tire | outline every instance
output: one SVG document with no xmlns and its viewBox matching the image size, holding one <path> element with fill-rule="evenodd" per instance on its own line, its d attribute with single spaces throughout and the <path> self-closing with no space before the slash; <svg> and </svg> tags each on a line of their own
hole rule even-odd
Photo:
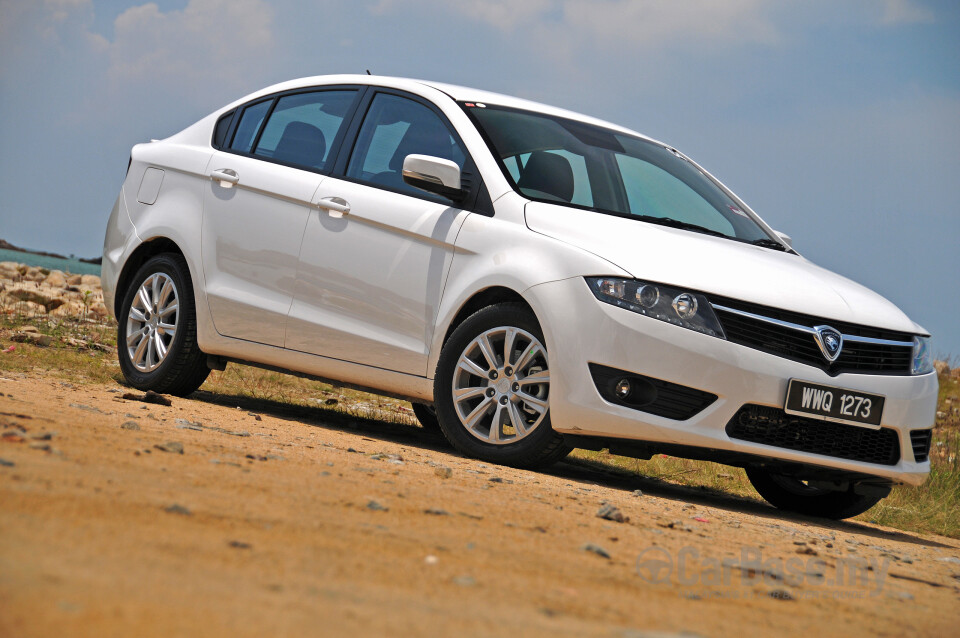
<svg viewBox="0 0 960 638">
<path fill-rule="evenodd" d="M 851 484 L 846 491 L 829 491 L 808 485 L 799 479 L 758 468 L 745 468 L 747 476 L 759 494 L 766 500 L 777 508 L 802 514 L 838 520 L 852 517 L 867 511 L 883 498 L 883 496 L 862 495 L 854 492 Z"/>
<path fill-rule="evenodd" d="M 551 427 L 549 411 L 549 369 L 542 331 L 534 315 L 523 304 L 503 303 L 481 309 L 458 326 L 444 346 L 439 360 L 434 387 L 434 398 L 440 428 L 449 442 L 463 454 L 493 463 L 523 468 L 539 468 L 555 463 L 567 455 L 571 449 Z M 508 339 L 512 339 L 509 360 L 505 356 Z M 453 399 L 455 389 L 460 399 Z"/>
<path fill-rule="evenodd" d="M 414 414 L 418 421 L 425 430 L 431 433 L 438 434 L 442 434 L 436 412 L 436 409 L 430 405 L 419 403 L 411 403 Z"/>
<path fill-rule="evenodd" d="M 198 346 L 194 294 L 187 264 L 181 254 L 165 253 L 151 258 L 137 271 L 124 295 L 118 316 L 118 357 L 122 372 L 128 383 L 134 388 L 185 397 L 200 387 L 210 372 L 203 354 Z"/>
</svg>

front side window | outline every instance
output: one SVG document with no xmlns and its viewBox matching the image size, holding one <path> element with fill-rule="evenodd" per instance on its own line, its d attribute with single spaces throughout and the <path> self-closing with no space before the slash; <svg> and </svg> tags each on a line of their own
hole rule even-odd
<svg viewBox="0 0 960 638">
<path fill-rule="evenodd" d="M 654 142 L 606 128 L 541 113 L 491 106 L 479 107 L 462 105 L 484 135 L 515 189 L 529 199 L 591 210 L 658 224 L 781 248 L 718 184 L 677 153 Z"/>
<path fill-rule="evenodd" d="M 290 164 L 321 170 L 325 168 L 331 147 L 356 96 L 356 90 L 332 90 L 288 95 L 279 98 L 256 144 L 255 155 Z"/>
<path fill-rule="evenodd" d="M 358 135 L 356 145 L 347 168 L 347 177 L 423 197 L 426 192 L 405 183 L 402 178 L 402 164 L 408 154 L 421 154 L 454 161 L 462 170 L 466 155 L 443 121 L 433 110 L 415 101 L 386 93 L 379 93 L 373 100 Z"/>
</svg>

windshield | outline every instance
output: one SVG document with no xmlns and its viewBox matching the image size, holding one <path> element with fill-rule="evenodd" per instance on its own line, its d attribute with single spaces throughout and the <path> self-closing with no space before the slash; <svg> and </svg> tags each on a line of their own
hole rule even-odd
<svg viewBox="0 0 960 638">
<path fill-rule="evenodd" d="M 529 199 L 589 209 L 604 213 L 780 248 L 760 226 L 750 218 L 730 196 L 694 165 L 675 152 L 653 142 L 601 127 L 531 111 L 463 103 L 464 108 L 478 126 L 515 189 Z"/>
</svg>

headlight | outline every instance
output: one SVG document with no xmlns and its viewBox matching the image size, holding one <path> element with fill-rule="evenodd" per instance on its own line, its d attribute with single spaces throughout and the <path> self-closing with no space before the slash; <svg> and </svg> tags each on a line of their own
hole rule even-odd
<svg viewBox="0 0 960 638">
<path fill-rule="evenodd" d="M 589 277 L 585 279 L 598 300 L 659 320 L 709 335 L 724 338 L 723 330 L 706 297 L 701 294 L 665 285 L 635 280 L 606 277 Z"/>
<path fill-rule="evenodd" d="M 934 367 L 932 353 L 930 347 L 930 337 L 914 337 L 914 343 L 911 374 L 916 375 L 920 375 L 932 372 Z"/>
</svg>

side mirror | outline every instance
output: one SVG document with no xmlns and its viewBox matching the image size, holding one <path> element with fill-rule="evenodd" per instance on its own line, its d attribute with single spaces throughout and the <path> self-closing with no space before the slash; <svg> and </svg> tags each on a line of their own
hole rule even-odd
<svg viewBox="0 0 960 638">
<path fill-rule="evenodd" d="M 792 239 L 789 235 L 779 231 L 774 231 L 776 234 L 788 247 L 793 248 Z"/>
<path fill-rule="evenodd" d="M 402 177 L 404 182 L 419 189 L 438 194 L 456 201 L 462 199 L 465 194 L 461 186 L 460 168 L 455 162 L 437 157 L 415 154 L 405 156 L 402 168 Z"/>
</svg>

